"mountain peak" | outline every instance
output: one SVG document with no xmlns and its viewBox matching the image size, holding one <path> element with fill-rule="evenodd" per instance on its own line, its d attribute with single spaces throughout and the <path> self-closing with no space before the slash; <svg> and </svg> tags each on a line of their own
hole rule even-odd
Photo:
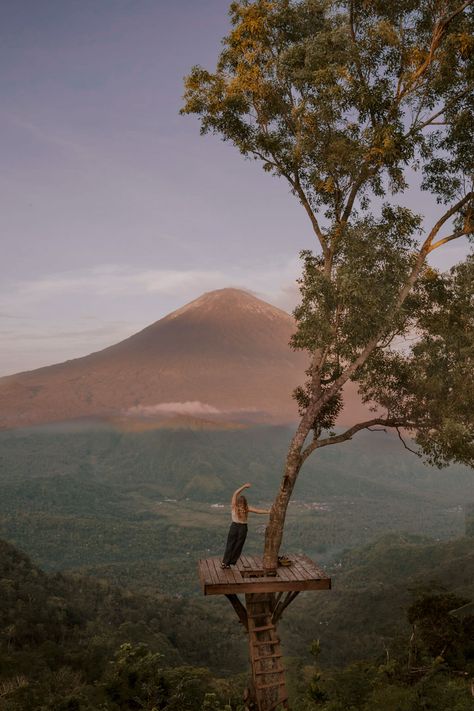
<svg viewBox="0 0 474 711">
<path fill-rule="evenodd" d="M 190 314 L 194 311 L 198 312 L 203 315 L 207 313 L 220 313 L 224 317 L 231 317 L 233 312 L 245 312 L 263 316 L 288 320 L 292 320 L 288 313 L 262 300 L 249 291 L 236 288 L 224 288 L 207 292 L 168 315 L 165 319 L 173 319 L 185 314 Z"/>
</svg>

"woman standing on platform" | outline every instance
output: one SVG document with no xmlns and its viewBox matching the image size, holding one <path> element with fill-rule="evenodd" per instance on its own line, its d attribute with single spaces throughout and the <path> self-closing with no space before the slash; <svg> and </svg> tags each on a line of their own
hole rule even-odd
<svg viewBox="0 0 474 711">
<path fill-rule="evenodd" d="M 256 508 L 249 506 L 246 497 L 242 495 L 242 491 L 250 487 L 251 483 L 246 483 L 234 492 L 231 502 L 231 512 L 232 522 L 229 530 L 226 547 L 221 567 L 229 569 L 231 565 L 235 565 L 241 554 L 247 535 L 247 520 L 249 512 L 260 514 L 269 514 L 270 510 Z"/>
</svg>

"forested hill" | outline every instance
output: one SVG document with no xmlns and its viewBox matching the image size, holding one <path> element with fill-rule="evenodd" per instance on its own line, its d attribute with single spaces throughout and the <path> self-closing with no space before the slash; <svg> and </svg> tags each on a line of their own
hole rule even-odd
<svg viewBox="0 0 474 711">
<path fill-rule="evenodd" d="M 44 573 L 11 545 L 0 540 L 0 711 L 124 711 L 159 708 L 169 711 L 242 711 L 241 697 L 246 679 L 246 640 L 230 606 L 219 600 L 192 601 L 147 594 L 142 595 L 85 577 Z M 347 555 L 334 573 L 334 591 L 304 594 L 291 607 L 281 631 L 295 709 L 303 711 L 348 711 L 365 711 L 396 710 L 467 711 L 472 707 L 468 680 L 474 673 L 474 617 L 472 612 L 457 619 L 450 611 L 467 604 L 474 594 L 474 560 L 472 538 L 440 543 L 393 537 Z M 446 582 L 446 591 L 433 584 L 431 560 L 436 562 L 435 579 Z M 316 651 L 321 668 L 310 665 L 309 647 Z M 415 650 L 409 651 L 413 623 L 417 631 Z M 420 699 L 429 706 L 417 705 Z"/>
<path fill-rule="evenodd" d="M 163 687 L 170 687 L 168 696 L 163 690 L 163 698 L 174 704 L 166 707 L 178 711 L 178 679 L 182 676 L 188 680 L 190 699 L 195 692 L 197 701 L 189 709 L 199 709 L 206 690 L 212 692 L 214 684 L 210 671 L 196 668 L 205 667 L 223 673 L 245 668 L 245 648 L 243 636 L 231 616 L 223 620 L 219 610 L 207 609 L 199 601 L 175 599 L 157 595 L 142 595 L 111 586 L 105 582 L 86 577 L 44 573 L 33 564 L 27 556 L 0 539 L 0 711 L 40 710 L 73 711 L 80 709 L 96 710 L 102 702 L 109 701 L 107 709 L 130 708 L 113 704 L 114 693 L 109 693 L 106 686 L 112 684 L 110 667 L 124 644 L 131 644 L 135 650 L 144 644 L 151 655 L 160 653 L 153 663 L 163 670 Z"/>
<path fill-rule="evenodd" d="M 291 645 L 298 645 L 300 650 L 308 649 L 315 635 L 320 639 L 322 648 L 321 661 L 325 666 L 342 666 L 363 658 L 382 655 L 398 636 L 407 641 L 412 631 L 402 611 L 410 605 L 419 593 L 439 594 L 448 591 L 462 600 L 474 600 L 474 537 L 468 536 L 442 542 L 405 534 L 390 534 L 365 547 L 348 551 L 335 562 L 330 571 L 333 581 L 333 591 L 322 595 L 305 595 L 299 604 L 291 607 L 283 622 L 284 635 Z M 312 620 L 312 625 L 308 626 L 307 619 Z"/>
</svg>

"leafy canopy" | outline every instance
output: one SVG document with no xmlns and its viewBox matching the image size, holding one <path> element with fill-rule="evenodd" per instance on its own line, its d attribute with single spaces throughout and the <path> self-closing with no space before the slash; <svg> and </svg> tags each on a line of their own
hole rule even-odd
<svg viewBox="0 0 474 711">
<path fill-rule="evenodd" d="M 298 327 L 292 344 L 311 353 L 308 381 L 295 392 L 302 418 L 294 443 L 295 455 L 301 462 L 317 447 L 342 441 L 334 432 L 324 439 L 323 432 L 331 429 L 342 406 L 342 386 L 350 379 L 357 380 L 363 397 L 378 411 L 373 420 L 353 426 L 344 437 L 375 422 L 410 429 L 429 460 L 441 465 L 452 459 L 468 463 L 474 459 L 474 434 L 472 388 L 472 260 L 445 276 L 425 266 L 428 254 L 451 240 L 473 233 L 474 117 L 474 16 L 472 0 L 404 0 L 394 3 L 371 0 L 245 0 L 230 4 L 231 32 L 225 37 L 215 73 L 196 66 L 186 79 L 183 113 L 199 115 L 202 133 L 211 132 L 232 143 L 246 157 L 258 160 L 266 171 L 285 179 L 307 213 L 317 242 L 317 250 L 302 252 L 301 304 L 295 311 Z M 407 190 L 418 170 L 422 187 L 442 208 L 441 217 L 427 229 L 420 216 L 394 202 L 396 194 Z M 312 429 L 313 443 L 303 450 L 303 443 Z M 399 344 L 404 337 L 411 338 L 412 346 Z"/>
</svg>

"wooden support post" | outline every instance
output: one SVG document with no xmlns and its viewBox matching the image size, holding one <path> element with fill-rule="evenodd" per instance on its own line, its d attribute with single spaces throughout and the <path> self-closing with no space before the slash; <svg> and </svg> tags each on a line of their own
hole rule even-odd
<svg viewBox="0 0 474 711">
<path fill-rule="evenodd" d="M 287 593 L 283 601 L 279 601 L 276 606 L 273 612 L 272 621 L 275 625 L 281 617 L 283 612 L 288 606 L 298 595 L 300 591 L 295 591 Z"/>
<path fill-rule="evenodd" d="M 245 628 L 248 632 L 248 622 L 247 611 L 245 607 L 242 603 L 239 598 L 236 594 L 225 594 L 226 597 L 230 602 L 236 612 L 240 622 L 244 625 Z"/>
</svg>

